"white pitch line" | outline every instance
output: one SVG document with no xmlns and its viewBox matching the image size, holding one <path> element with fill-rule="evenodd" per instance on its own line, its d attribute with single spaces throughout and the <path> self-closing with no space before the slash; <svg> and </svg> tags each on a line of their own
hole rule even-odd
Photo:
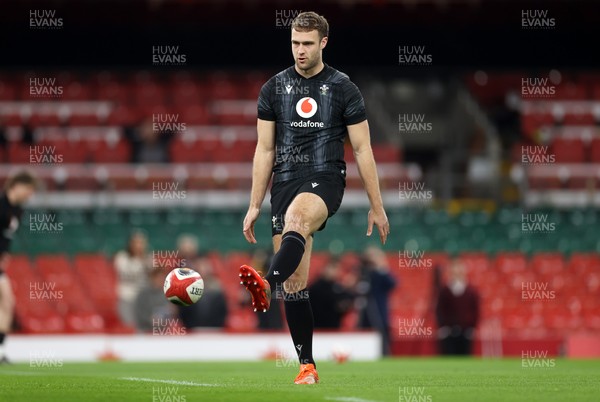
<svg viewBox="0 0 600 402">
<path fill-rule="evenodd" d="M 329 400 L 343 402 L 377 402 L 375 401 L 370 400 L 354 397 L 327 397 L 324 399 Z"/>
<path fill-rule="evenodd" d="M 148 382 L 162 383 L 178 385 L 208 387 L 219 386 L 216 384 L 197 383 L 189 381 L 165 380 L 146 378 L 130 377 L 122 377 L 119 379 L 131 381 Z"/>
</svg>

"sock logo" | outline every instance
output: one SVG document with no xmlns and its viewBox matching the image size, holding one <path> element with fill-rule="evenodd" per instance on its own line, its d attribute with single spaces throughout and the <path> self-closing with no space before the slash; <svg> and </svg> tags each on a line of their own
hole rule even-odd
<svg viewBox="0 0 600 402">
<path fill-rule="evenodd" d="M 314 182 L 311 183 L 312 187 L 313 188 L 317 187 L 319 184 L 320 183 Z"/>
<path fill-rule="evenodd" d="M 275 275 L 279 275 L 279 271 L 274 271 L 273 275 L 274 274 Z"/>
<path fill-rule="evenodd" d="M 295 346 L 298 350 L 300 353 L 303 346 L 302 344 L 299 344 Z"/>
</svg>

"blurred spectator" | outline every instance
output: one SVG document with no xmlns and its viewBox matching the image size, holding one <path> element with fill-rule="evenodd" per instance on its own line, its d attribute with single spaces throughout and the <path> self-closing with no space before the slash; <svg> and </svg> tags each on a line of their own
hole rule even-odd
<svg viewBox="0 0 600 402">
<path fill-rule="evenodd" d="M 220 282 L 218 278 L 214 275 L 214 269 L 209 259 L 199 254 L 199 250 L 198 239 L 192 235 L 181 235 L 177 241 L 178 251 L 178 258 L 185 260 L 186 266 L 197 271 L 202 276 L 204 283 L 204 291 L 200 302 L 189 306 L 178 306 L 178 313 L 184 327 L 189 328 L 205 327 L 222 328 L 225 324 L 228 312 L 227 301 Z"/>
<path fill-rule="evenodd" d="M 273 296 L 270 309 L 264 313 L 258 314 L 258 328 L 267 330 L 282 329 L 283 327 L 282 304 L 282 296 L 278 298 L 274 295 Z M 271 262 L 272 254 L 263 249 L 258 249 L 253 253 L 250 265 L 258 271 L 263 276 L 267 274 Z M 242 290 L 243 294 L 246 299 L 248 306 L 251 302 L 249 293 L 244 290 Z"/>
<path fill-rule="evenodd" d="M 389 297 L 393 289 L 396 285 L 396 281 L 389 271 L 389 267 L 385 253 L 376 246 L 370 246 L 364 252 L 361 258 L 360 274 L 361 278 L 357 286 L 357 293 L 363 296 L 359 301 L 359 328 L 374 328 L 378 330 L 382 337 L 382 351 L 383 355 L 390 355 L 390 338 Z"/>
<path fill-rule="evenodd" d="M 128 127 L 124 130 L 126 138 L 129 140 L 132 146 L 132 161 L 135 163 L 165 163 L 169 162 L 169 144 L 175 134 L 171 131 L 163 132 L 154 129 L 153 122 L 149 119 L 143 121 L 136 128 Z"/>
<path fill-rule="evenodd" d="M 142 332 L 147 332 L 152 331 L 157 326 L 156 322 L 163 322 L 173 317 L 173 306 L 164 295 L 163 288 L 165 273 L 162 269 L 152 269 L 149 274 L 149 281 L 138 293 L 134 302 L 135 325 L 138 330 Z"/>
<path fill-rule="evenodd" d="M 479 318 L 479 296 L 477 290 L 468 283 L 465 266 L 456 259 L 450 266 L 448 282 L 441 288 L 436 308 L 436 316 L 439 328 L 438 333 L 440 340 L 440 350 L 442 354 L 453 355 L 468 355 L 472 353 L 472 342 L 475 328 Z"/>
<path fill-rule="evenodd" d="M 318 308 L 313 310 L 314 322 L 314 327 L 322 329 L 340 329 L 342 318 L 352 307 L 354 295 L 351 291 L 338 282 L 340 267 L 340 262 L 338 257 L 333 257 L 313 284 L 309 288 L 309 292 L 311 300 Z"/>
<path fill-rule="evenodd" d="M 177 239 L 177 256 L 183 266 L 196 270 L 197 270 L 196 266 L 200 264 L 202 259 L 199 253 L 199 242 L 197 237 L 193 235 L 189 234 L 181 234 Z"/>
<path fill-rule="evenodd" d="M 117 274 L 117 288 L 119 316 L 122 322 L 127 325 L 135 326 L 134 305 L 137 296 L 140 290 L 147 282 L 147 275 L 150 270 L 151 266 L 147 252 L 147 238 L 142 232 L 136 231 L 130 236 L 126 250 L 120 251 L 115 255 L 114 264 Z"/>
<path fill-rule="evenodd" d="M 22 133 L 21 142 L 24 144 L 33 145 L 35 141 L 34 140 L 34 131 L 29 121 L 25 121 L 22 126 Z"/>
</svg>

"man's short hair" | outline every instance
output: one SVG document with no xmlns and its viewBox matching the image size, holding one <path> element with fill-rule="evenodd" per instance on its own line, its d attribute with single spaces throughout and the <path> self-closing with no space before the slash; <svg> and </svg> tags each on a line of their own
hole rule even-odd
<svg viewBox="0 0 600 402">
<path fill-rule="evenodd" d="M 25 170 L 21 170 L 10 176 L 6 181 L 4 187 L 6 191 L 12 188 L 16 185 L 21 184 L 32 186 L 33 188 L 38 189 L 39 187 L 39 182 L 36 176 L 32 172 Z"/>
<path fill-rule="evenodd" d="M 329 31 L 329 26 L 327 20 L 322 16 L 314 12 L 310 11 L 308 12 L 303 12 L 297 15 L 295 19 L 292 22 L 291 28 L 301 32 L 308 32 L 313 30 L 317 30 L 319 34 L 320 40 L 324 37 L 328 37 Z"/>
</svg>

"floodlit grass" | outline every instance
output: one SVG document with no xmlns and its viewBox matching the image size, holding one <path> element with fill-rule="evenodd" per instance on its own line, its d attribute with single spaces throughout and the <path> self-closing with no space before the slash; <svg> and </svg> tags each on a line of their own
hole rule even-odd
<svg viewBox="0 0 600 402">
<path fill-rule="evenodd" d="M 160 401 L 181 402 L 204 401 L 305 401 L 329 401 L 356 402 L 379 401 L 486 401 L 600 401 L 600 360 L 572 360 L 556 359 L 552 367 L 522 368 L 521 359 L 504 359 L 494 360 L 447 358 L 403 358 L 382 360 L 377 362 L 350 362 L 339 365 L 329 362 L 318 363 L 321 384 L 310 386 L 293 385 L 293 380 L 298 370 L 294 367 L 277 367 L 276 362 L 152 363 L 65 363 L 60 367 L 31 367 L 27 364 L 0 365 L 0 402 L 34 401 Z"/>
</svg>

